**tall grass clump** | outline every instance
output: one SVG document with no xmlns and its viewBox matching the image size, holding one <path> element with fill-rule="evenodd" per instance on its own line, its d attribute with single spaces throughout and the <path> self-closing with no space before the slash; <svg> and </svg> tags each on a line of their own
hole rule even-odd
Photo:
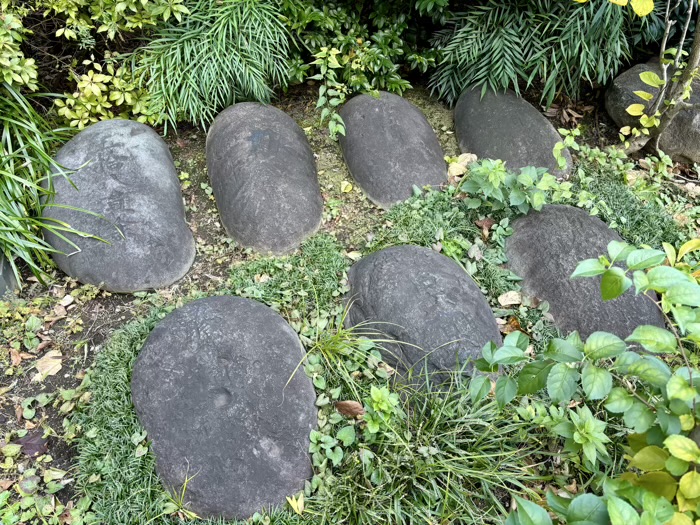
<svg viewBox="0 0 700 525">
<path fill-rule="evenodd" d="M 64 133 L 53 130 L 46 120 L 32 105 L 27 97 L 16 87 L 4 82 L 0 88 L 0 252 L 9 262 L 17 280 L 21 282 L 19 265 L 24 262 L 34 275 L 42 279 L 46 267 L 51 265 L 50 254 L 53 250 L 42 237 L 42 229 L 50 230 L 58 235 L 71 230 L 67 225 L 42 218 L 42 211 L 46 205 L 50 205 L 51 189 L 50 185 L 43 184 L 51 171 L 63 172 L 51 157 L 51 149 L 61 139 L 66 138 Z"/>
<path fill-rule="evenodd" d="M 184 120 L 206 128 L 220 110 L 240 100 L 270 102 L 274 87 L 286 85 L 288 74 L 288 33 L 280 17 L 277 3 L 269 0 L 197 0 L 190 8 L 191 14 L 184 17 L 181 23 L 168 23 L 157 29 L 148 43 L 135 51 L 132 60 L 136 80 L 150 95 L 149 107 L 168 125 Z"/>
<path fill-rule="evenodd" d="M 522 81 L 530 85 L 535 82 L 542 84 L 543 91 L 542 98 L 549 105 L 560 92 L 576 99 L 580 93 L 582 82 L 604 84 L 611 79 L 630 56 L 631 46 L 628 36 L 630 20 L 626 11 L 608 2 L 594 2 L 582 3 L 553 0 L 519 0 L 508 2 L 491 0 L 456 14 L 434 36 L 433 45 L 440 50 L 442 57 L 431 79 L 432 89 L 450 102 L 454 102 L 466 86 L 479 85 L 484 89 L 501 90 L 512 88 L 518 91 L 518 83 Z"/>
</svg>

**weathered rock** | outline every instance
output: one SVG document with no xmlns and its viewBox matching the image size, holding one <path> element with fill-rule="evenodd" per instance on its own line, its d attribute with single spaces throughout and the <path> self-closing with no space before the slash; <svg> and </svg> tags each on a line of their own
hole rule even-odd
<svg viewBox="0 0 700 525">
<path fill-rule="evenodd" d="M 197 300 L 175 311 L 158 324 L 148 338 L 134 366 L 131 387 L 135 408 L 152 444 L 157 470 L 166 488 L 179 491 L 189 476 L 186 494 L 189 508 L 201 516 L 245 519 L 264 508 L 284 505 L 285 498 L 303 489 L 305 480 L 313 474 L 308 453 L 310 432 L 316 425 L 315 393 L 310 380 L 298 366 L 304 356 L 301 344 L 294 330 L 273 310 L 255 301 L 228 296 Z"/>
<path fill-rule="evenodd" d="M 194 240 L 186 222 L 180 186 L 171 155 L 166 144 L 158 134 L 146 125 L 128 120 L 108 120 L 92 125 L 81 132 L 60 149 L 55 160 L 65 168 L 76 171 L 69 176 L 73 184 L 61 175 L 53 175 L 52 181 L 55 192 L 55 204 L 63 207 L 46 207 L 44 214 L 46 218 L 67 223 L 78 231 L 87 233 L 98 238 L 67 235 L 78 249 L 50 231 L 45 231 L 46 240 L 61 253 L 54 255 L 54 260 L 64 272 L 84 283 L 96 285 L 113 292 L 131 292 L 167 286 L 181 278 L 189 269 L 195 257 Z"/>
<path fill-rule="evenodd" d="M 560 171 L 553 153 L 554 145 L 562 140 L 555 128 L 535 107 L 512 91 L 495 93 L 489 90 L 481 98 L 481 89 L 468 88 L 461 95 L 455 107 L 454 114 L 456 135 L 462 152 L 474 153 L 477 157 L 503 160 L 511 171 L 518 173 L 521 168 L 531 166 L 548 169 L 550 173 L 558 177 L 565 177 L 570 171 L 572 163 L 570 153 L 565 149 L 563 153 L 567 161 L 567 168 Z"/>
<path fill-rule="evenodd" d="M 10 264 L 4 256 L 0 253 L 0 300 L 4 295 L 12 292 L 18 288 L 18 284 L 16 280 Z"/>
<path fill-rule="evenodd" d="M 658 63 L 651 62 L 644 64 L 638 64 L 619 75 L 612 83 L 606 92 L 605 99 L 605 106 L 608 113 L 618 126 L 640 127 L 639 118 L 628 114 L 625 110 L 632 104 L 644 104 L 648 106 L 654 101 L 647 102 L 635 95 L 633 91 L 644 91 L 651 94 L 657 94 L 658 90 L 645 84 L 639 77 L 640 73 L 650 71 L 662 76 Z M 692 163 L 700 162 L 700 110 L 681 110 L 659 138 L 659 148 L 677 162 Z M 689 103 L 694 104 L 700 103 L 700 82 L 695 80 Z"/>
<path fill-rule="evenodd" d="M 544 207 L 541 212 L 533 211 L 513 223 L 513 235 L 507 239 L 506 248 L 509 268 L 523 279 L 523 290 L 527 295 L 548 301 L 555 324 L 562 332 L 566 333 L 577 330 L 584 338 L 596 331 L 606 331 L 624 338 L 630 335 L 638 325 L 645 324 L 664 326 L 663 318 L 657 308 L 648 298 L 635 295 L 633 289 L 628 290 L 622 297 L 605 303 L 601 298 L 600 278 L 569 279 L 580 261 L 606 254 L 608 243 L 613 240 L 621 241 L 620 236 L 599 219 L 591 216 L 584 210 L 568 206 L 550 205 Z"/>
<path fill-rule="evenodd" d="M 421 111 L 400 96 L 380 91 L 380 98 L 364 94 L 353 97 L 340 111 L 346 127 L 346 136 L 340 136 L 340 143 L 345 161 L 352 175 L 371 201 L 382 207 L 387 208 L 412 196 L 414 187 L 438 186 L 446 182 L 447 171 L 443 152 L 434 131 Z"/>
<path fill-rule="evenodd" d="M 239 103 L 225 110 L 217 116 L 208 134 L 206 147 L 209 176 L 221 217 L 228 234 L 244 246 L 253 248 L 261 252 L 285 253 L 299 246 L 304 238 L 314 233 L 320 225 L 323 205 L 312 151 L 304 133 L 293 119 L 277 108 L 256 103 Z"/>
<path fill-rule="evenodd" d="M 500 345 L 501 338 L 492 312 L 480 289 L 467 273 L 450 259 L 430 249 L 409 245 L 384 249 L 360 260 L 349 271 L 349 291 L 348 300 L 351 304 L 346 321 L 349 327 L 368 322 L 365 327 L 382 333 L 381 338 L 396 340 L 396 344 L 382 343 L 384 359 L 403 376 L 412 368 L 414 376 L 427 372 L 437 376 L 438 381 L 444 376 L 440 373 L 452 370 L 470 359 L 480 358 L 482 347 L 490 340 Z"/>
</svg>

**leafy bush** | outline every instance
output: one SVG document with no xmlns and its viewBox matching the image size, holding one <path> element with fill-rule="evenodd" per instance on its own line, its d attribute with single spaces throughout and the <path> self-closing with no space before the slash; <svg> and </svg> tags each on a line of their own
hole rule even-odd
<svg viewBox="0 0 700 525">
<path fill-rule="evenodd" d="M 432 44 L 441 52 L 441 59 L 431 79 L 431 85 L 436 92 L 453 103 L 467 86 L 478 85 L 484 89 L 501 90 L 511 87 L 518 92 L 518 83 L 523 80 L 529 85 L 540 81 L 543 86 L 543 99 L 549 105 L 560 91 L 575 99 L 580 94 L 581 82 L 604 84 L 613 77 L 630 55 L 627 12 L 607 1 L 582 4 L 572 1 L 544 0 L 519 0 L 508 2 L 488 1 L 451 17 L 444 28 L 436 33 Z"/>
<path fill-rule="evenodd" d="M 237 0 L 226 2 L 214 0 L 199 0 L 192 7 L 192 12 L 182 23 L 166 25 L 156 30 L 151 41 L 134 53 L 134 80 L 150 94 L 150 111 L 160 116 L 161 120 L 171 125 L 183 120 L 207 127 L 219 111 L 239 100 L 255 100 L 268 103 L 273 94 L 273 86 L 286 85 L 288 70 L 288 37 L 275 2 L 264 0 Z"/>
</svg>

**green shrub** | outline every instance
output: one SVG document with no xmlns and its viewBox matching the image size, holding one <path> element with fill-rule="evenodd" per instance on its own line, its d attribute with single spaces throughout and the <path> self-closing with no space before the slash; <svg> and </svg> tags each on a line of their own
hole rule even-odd
<svg viewBox="0 0 700 525">
<path fill-rule="evenodd" d="M 268 103 L 273 95 L 273 87 L 286 85 L 288 72 L 288 35 L 275 2 L 267 0 L 234 0 L 226 2 L 215 0 L 198 0 L 191 8 L 192 13 L 180 23 L 170 23 L 156 29 L 150 42 L 136 51 L 133 56 L 134 78 L 138 86 L 146 90 L 150 96 L 149 108 L 152 113 L 159 115 L 162 122 L 172 125 L 182 120 L 207 127 L 220 110 L 240 100 L 254 100 Z"/>
<path fill-rule="evenodd" d="M 445 27 L 436 33 L 433 44 L 441 53 L 441 59 L 431 79 L 431 85 L 436 92 L 453 103 L 467 86 L 478 85 L 485 89 L 502 90 L 510 87 L 518 91 L 518 83 L 524 81 L 529 85 L 541 81 L 543 89 L 542 99 L 549 105 L 560 91 L 575 99 L 579 96 L 582 82 L 604 84 L 613 77 L 630 55 L 630 43 L 627 35 L 629 24 L 626 11 L 606 1 L 581 4 L 573 1 L 547 0 L 517 0 L 510 2 L 488 1 L 450 17 Z"/>
</svg>

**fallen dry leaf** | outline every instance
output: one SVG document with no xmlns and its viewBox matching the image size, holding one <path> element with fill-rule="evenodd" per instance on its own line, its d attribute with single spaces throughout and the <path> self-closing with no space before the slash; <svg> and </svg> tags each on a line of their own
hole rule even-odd
<svg viewBox="0 0 700 525">
<path fill-rule="evenodd" d="M 16 349 L 12 348 L 14 349 L 10 349 L 10 354 L 11 362 L 12 366 L 17 366 L 21 364 L 22 359 L 19 352 Z"/>
<path fill-rule="evenodd" d="M 363 415 L 365 412 L 362 404 L 356 401 L 347 400 L 345 401 L 340 401 L 335 403 L 335 407 L 338 412 L 344 416 L 354 418 Z"/>
<path fill-rule="evenodd" d="M 14 482 L 11 480 L 6 479 L 2 479 L 1 481 L 0 479 L 0 490 L 6 490 L 10 488 L 13 484 Z"/>
<path fill-rule="evenodd" d="M 67 295 L 63 297 L 61 301 L 60 300 L 59 305 L 65 308 L 66 308 L 74 302 L 74 298 L 72 295 L 68 294 Z"/>
<path fill-rule="evenodd" d="M 47 440 L 44 436 L 44 429 L 40 429 L 28 433 L 23 437 L 16 440 L 15 443 L 21 445 L 23 453 L 29 457 L 37 457 L 46 453 L 48 449 L 47 444 Z"/>
<path fill-rule="evenodd" d="M 458 177 L 462 175 L 467 171 L 466 167 L 459 163 L 454 162 L 449 164 L 448 171 L 448 175 L 451 177 Z"/>
<path fill-rule="evenodd" d="M 520 331 L 524 333 L 519 322 L 517 318 L 513 316 L 511 316 L 508 321 L 503 326 L 499 326 L 499 330 L 505 335 L 516 331 Z"/>
<path fill-rule="evenodd" d="M 516 291 L 510 291 L 503 294 L 498 297 L 498 301 L 501 306 L 511 306 L 518 305 L 522 303 L 522 297 L 520 292 Z"/>
<path fill-rule="evenodd" d="M 62 355 L 60 351 L 56 350 L 51 350 L 38 360 L 35 366 L 37 373 L 32 379 L 33 382 L 38 382 L 43 381 L 46 377 L 54 375 L 60 371 L 62 367 L 62 363 L 61 361 Z"/>
</svg>

